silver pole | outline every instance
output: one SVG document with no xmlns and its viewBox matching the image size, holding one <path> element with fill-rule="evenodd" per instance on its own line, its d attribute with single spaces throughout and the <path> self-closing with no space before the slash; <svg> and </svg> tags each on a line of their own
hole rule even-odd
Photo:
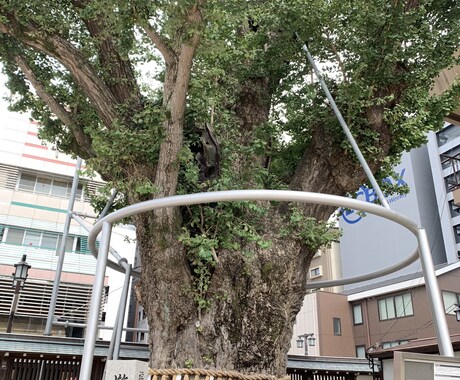
<svg viewBox="0 0 460 380">
<path fill-rule="evenodd" d="M 106 267 L 110 243 L 112 224 L 108 222 L 103 222 L 102 229 L 102 236 L 100 242 L 99 252 L 97 260 L 95 277 L 88 318 L 86 332 L 80 371 L 80 379 L 87 380 L 91 379 L 91 373 L 95 346 L 98 330 L 99 315 L 100 311 L 100 306 L 103 290 Z"/>
<path fill-rule="evenodd" d="M 101 213 L 97 219 L 98 220 L 102 219 L 105 216 L 112 205 L 118 193 L 118 190 L 116 189 L 112 189 L 111 195 L 106 205 Z"/>
<path fill-rule="evenodd" d="M 418 235 L 420 259 L 425 280 L 426 291 L 431 309 L 435 331 L 437 337 L 440 356 L 441 355 L 453 357 L 454 353 L 448 328 L 442 299 L 437 280 L 431 254 L 428 240 L 426 232 L 424 228 L 419 228 Z"/>
<path fill-rule="evenodd" d="M 82 161 L 78 156 L 77 160 L 75 173 L 73 179 L 67 212 L 63 231 L 62 240 L 57 252 L 58 256 L 59 256 L 54 279 L 52 292 L 44 335 L 51 335 L 52 325 L 58 294 L 61 276 L 64 262 L 66 242 L 68 237 L 76 195 L 79 179 L 79 173 Z"/>
<path fill-rule="evenodd" d="M 118 360 L 119 356 L 121 342 L 122 338 L 122 334 L 126 307 L 128 295 L 129 285 L 130 287 L 131 272 L 132 266 L 129 264 L 125 274 L 125 280 L 121 297 L 120 302 L 119 310 L 118 311 L 119 315 L 117 317 L 118 321 L 117 328 L 113 333 L 116 334 L 115 344 L 113 358 L 114 360 Z"/>
<path fill-rule="evenodd" d="M 120 319 L 121 307 L 119 307 L 118 310 L 115 321 L 112 333 L 110 344 L 108 350 L 107 356 L 107 360 L 112 360 L 116 344 L 117 336 L 118 336 L 117 332 L 119 328 Z M 126 267 L 125 270 L 125 282 L 126 284 L 126 273 L 128 273 L 128 264 L 126 259 L 123 259 L 119 261 L 120 266 L 122 266 Z M 122 289 L 122 293 L 120 299 L 120 306 L 123 299 L 123 292 L 125 284 Z"/>
<path fill-rule="evenodd" d="M 344 207 L 373 214 L 394 222 L 409 230 L 417 237 L 418 224 L 396 211 L 374 204 L 347 197 L 342 197 L 333 195 L 284 190 L 231 190 L 171 196 L 166 198 L 160 198 L 135 204 L 125 207 L 110 214 L 100 221 L 96 223 L 89 233 L 88 238 L 88 245 L 94 257 L 98 256 L 96 245 L 97 237 L 101 230 L 103 221 L 113 223 L 125 218 L 140 213 L 162 208 L 204 203 L 259 200 L 284 201 L 311 203 L 340 207 Z M 362 281 L 387 274 L 404 267 L 416 260 L 418 253 L 414 252 L 406 259 L 389 267 L 360 276 L 345 278 L 336 281 L 333 286 Z M 113 263 L 116 269 L 120 270 L 119 264 Z M 133 276 L 136 276 L 136 271 L 133 270 Z M 323 281 L 321 287 L 325 286 Z"/>
<path fill-rule="evenodd" d="M 119 319 L 118 315 L 119 313 L 118 312 L 114 323 L 114 324 L 112 333 L 109 347 L 107 353 L 107 360 L 112 360 L 113 358 L 114 351 L 115 347 L 115 343 L 117 338 L 117 333 L 116 333 L 118 329 Z"/>
<path fill-rule="evenodd" d="M 332 96 L 323 78 L 321 73 L 311 55 L 306 44 L 304 44 L 302 48 L 306 53 L 308 59 L 313 68 L 322 88 L 325 93 L 336 116 L 344 132 L 352 147 L 372 186 L 376 192 L 382 205 L 387 208 L 391 208 L 387 202 L 383 193 L 359 148 L 345 121 Z"/>
</svg>

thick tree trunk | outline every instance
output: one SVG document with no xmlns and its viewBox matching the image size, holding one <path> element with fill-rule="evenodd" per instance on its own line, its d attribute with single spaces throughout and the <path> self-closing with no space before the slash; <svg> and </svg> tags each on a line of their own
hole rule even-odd
<svg viewBox="0 0 460 380">
<path fill-rule="evenodd" d="M 265 220 L 266 239 L 270 239 L 272 243 L 271 249 L 262 249 L 253 244 L 248 244 L 241 249 L 246 253 L 231 251 L 219 251 L 219 261 L 215 268 L 207 296 L 211 307 L 200 311 L 196 305 L 191 290 L 192 285 L 190 270 L 182 247 L 177 241 L 178 227 L 165 226 L 159 227 L 148 214 L 136 218 L 137 236 L 142 259 L 142 303 L 149 317 L 151 356 L 149 365 L 153 368 L 181 368 L 187 366 L 240 371 L 244 373 L 267 373 L 281 377 L 285 374 L 286 362 L 285 354 L 292 335 L 292 325 L 302 304 L 306 289 L 306 275 L 310 259 L 314 252 L 310 252 L 295 239 L 290 240 L 279 235 L 279 227 L 283 225 L 284 221 L 278 210 L 273 210 Z"/>
</svg>

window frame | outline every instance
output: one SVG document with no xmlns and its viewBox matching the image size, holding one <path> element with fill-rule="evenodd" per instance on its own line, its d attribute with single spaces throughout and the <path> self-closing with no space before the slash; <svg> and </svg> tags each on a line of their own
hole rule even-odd
<svg viewBox="0 0 460 380">
<path fill-rule="evenodd" d="M 353 324 L 356 325 L 361 325 L 365 322 L 363 322 L 362 303 L 357 303 L 352 305 L 352 310 Z M 355 311 L 358 307 L 359 309 L 360 322 L 359 320 L 358 322 L 355 316 L 356 315 Z"/>
<path fill-rule="evenodd" d="M 450 310 L 448 313 L 447 309 L 448 309 L 446 306 L 446 299 L 445 294 L 451 294 L 455 295 L 457 304 L 460 303 L 460 293 L 458 293 L 454 291 L 446 290 L 442 290 L 442 297 L 443 301 L 444 311 L 446 315 L 456 315 L 456 314 L 454 310 L 456 309 L 451 307 L 455 305 L 455 303 L 449 307 L 453 310 Z"/>
<path fill-rule="evenodd" d="M 319 277 L 323 276 L 322 275 L 322 266 L 320 265 L 312 268 L 310 268 L 309 274 L 311 279 Z M 313 273 L 314 272 L 316 273 Z"/>
<path fill-rule="evenodd" d="M 342 318 L 337 317 L 333 317 L 333 332 L 334 336 L 342 336 L 341 319 Z M 337 326 L 337 330 L 336 328 Z"/>
<path fill-rule="evenodd" d="M 7 226 L 3 225 L 3 234 L 1 243 L 19 246 L 38 248 L 39 249 L 52 250 L 56 251 L 60 246 L 63 234 L 51 231 L 30 229 L 14 226 Z M 80 254 L 90 254 L 89 248 L 87 242 L 87 237 L 78 235 L 68 235 L 65 252 Z M 21 243 L 8 241 L 8 236 L 11 230 L 20 231 L 22 233 Z M 56 236 L 56 247 L 43 246 L 44 238 L 45 236 L 49 237 Z M 38 244 L 36 245 L 25 244 L 27 238 L 27 234 L 38 236 Z"/>
<path fill-rule="evenodd" d="M 355 354 L 357 358 L 366 358 L 366 346 L 364 345 L 356 345 L 355 348 Z M 360 356 L 359 354 L 359 350 L 362 349 L 363 356 Z"/>
<path fill-rule="evenodd" d="M 26 171 L 23 171 L 19 173 L 16 186 L 16 190 L 23 191 L 35 194 L 54 197 L 61 198 L 70 198 L 71 189 L 72 185 L 72 181 L 67 180 L 62 178 L 56 178 L 49 176 L 31 173 Z M 84 183 L 79 182 L 77 187 L 76 196 L 77 201 L 85 201 Z M 38 187 L 40 181 L 49 181 L 49 186 L 48 191 L 41 191 Z M 24 186 L 22 183 L 23 176 L 31 177 L 27 180 L 31 182 L 31 179 L 34 178 L 33 186 L 29 185 Z M 61 189 L 60 194 L 52 191 L 58 188 Z M 66 189 L 61 185 L 66 184 Z"/>
<path fill-rule="evenodd" d="M 412 297 L 412 293 L 401 293 L 389 297 L 381 298 L 377 300 L 377 305 L 379 317 L 379 320 L 382 321 L 413 316 L 414 314 Z M 399 305 L 396 300 L 399 297 L 401 297 L 403 308 L 400 312 Z M 411 302 L 406 303 L 408 297 Z M 385 315 L 383 315 L 383 310 L 385 310 Z"/>
</svg>

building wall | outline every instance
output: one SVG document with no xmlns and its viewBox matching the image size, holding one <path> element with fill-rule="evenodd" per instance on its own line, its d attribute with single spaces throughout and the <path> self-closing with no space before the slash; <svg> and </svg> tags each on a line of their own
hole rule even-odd
<svg viewBox="0 0 460 380">
<path fill-rule="evenodd" d="M 22 255 L 27 254 L 27 261 L 32 267 L 20 299 L 13 331 L 22 331 L 32 333 L 43 332 L 47 311 L 44 307 L 49 301 L 56 268 L 59 258 L 56 254 L 56 249 L 42 245 L 44 234 L 56 236 L 62 234 L 68 206 L 68 194 L 50 191 L 54 185 L 62 189 L 63 183 L 69 191 L 76 168 L 76 160 L 54 149 L 51 145 L 42 143 L 38 138 L 37 125 L 29 121 L 28 116 L 10 113 L 0 110 L 0 213 L 0 288 L 4 295 L 0 297 L 0 330 L 4 330 L 12 298 L 12 290 L 10 286 L 14 264 L 20 261 Z M 64 319 L 72 317 L 71 308 L 87 309 L 94 279 L 96 260 L 86 247 L 88 231 L 72 219 L 69 234 L 80 238 L 80 246 L 78 250 L 66 250 L 61 283 L 69 289 L 76 289 L 67 293 L 65 297 L 59 293 L 56 317 Z M 105 283 L 107 291 L 103 310 L 106 316 L 105 324 L 113 327 L 119 306 L 124 274 L 107 268 Z M 126 236 L 135 239 L 135 231 L 128 226 L 117 226 L 112 233 L 111 246 L 132 263 L 136 242 L 127 243 Z M 41 234 L 40 243 L 20 244 L 7 241 L 9 229 L 24 230 L 32 234 Z M 76 201 L 73 209 L 77 214 L 91 216 L 86 218 L 89 227 L 93 224 L 95 214 L 88 201 L 84 196 L 79 196 Z M 42 188 L 36 187 L 32 189 L 24 188 L 24 175 L 46 179 Z M 99 178 L 89 179 L 82 177 L 80 183 L 85 182 L 89 191 L 94 191 L 102 184 Z M 103 329 L 100 333 L 101 338 L 110 339 L 111 331 Z M 64 334 L 64 327 L 54 329 L 55 333 Z M 80 312 L 78 322 L 85 322 Z M 51 187 L 47 191 L 49 180 L 53 181 Z M 29 305 L 31 298 L 36 301 Z M 42 291 L 37 295 L 41 285 Z"/>
<path fill-rule="evenodd" d="M 318 293 L 308 293 L 304 299 L 302 308 L 298 314 L 293 328 L 293 335 L 291 339 L 291 346 L 288 354 L 293 355 L 305 355 L 305 347 L 299 348 L 297 347 L 296 342 L 300 335 L 313 333 L 316 339 L 315 346 L 311 347 L 307 347 L 307 352 L 309 356 L 318 356 L 322 355 L 318 342 L 319 340 L 319 324 L 318 319 L 319 315 L 317 299 Z"/>
<path fill-rule="evenodd" d="M 317 281 L 323 281 L 341 278 L 342 276 L 342 266 L 340 252 L 340 245 L 336 242 L 332 242 L 330 246 L 319 249 L 311 261 L 307 278 L 308 283 L 313 283 Z M 341 286 L 334 287 L 321 289 L 325 291 L 339 292 L 344 288 Z"/>
<path fill-rule="evenodd" d="M 340 243 L 343 277 L 349 277 L 364 274 L 384 268 L 399 262 L 415 251 L 418 242 L 412 233 L 395 223 L 370 214 L 364 216 L 352 210 L 344 210 L 338 222 L 343 231 Z M 428 158 L 428 151 L 426 147 L 421 147 L 403 155 L 401 163 L 395 167 L 395 172 L 401 177 L 387 179 L 394 184 L 407 184 L 410 190 L 407 195 L 394 195 L 387 198 L 391 209 L 403 214 L 426 229 L 431 245 L 434 264 L 441 264 L 446 262 L 444 243 L 440 237 L 440 228 L 437 213 L 436 196 L 433 185 L 431 169 Z M 417 271 L 417 264 L 413 264 L 396 273 L 382 278 L 376 278 L 360 284 L 353 284 L 345 286 L 346 290 L 366 284 L 375 283 L 385 279 Z M 357 199 L 373 203 L 376 199 L 375 192 L 362 186 L 357 193 Z"/>
<path fill-rule="evenodd" d="M 330 356 L 355 357 L 355 349 L 350 310 L 349 309 L 346 295 L 326 292 L 317 292 L 318 322 L 318 344 L 321 356 Z M 334 319 L 340 320 L 340 333 L 334 330 Z"/>
<path fill-rule="evenodd" d="M 460 153 L 460 127 L 448 124 L 446 124 L 443 130 L 437 133 L 431 132 L 428 136 L 428 147 L 433 175 L 438 213 L 442 230 L 440 237 L 442 237 L 446 252 L 447 262 L 452 263 L 458 261 L 460 248 L 460 213 L 454 211 L 452 191 L 447 188 L 446 183 L 446 178 L 452 175 L 456 170 L 450 165 L 440 163 L 446 158 L 441 155 L 453 156 Z M 460 161 L 456 161 L 457 171 L 460 167 L 458 164 Z"/>
<path fill-rule="evenodd" d="M 401 289 L 387 293 L 383 291 L 379 293 L 374 293 L 369 296 L 361 298 L 359 295 L 354 295 L 350 304 L 350 309 L 355 305 L 361 304 L 363 313 L 363 323 L 358 325 L 353 325 L 353 333 L 356 346 L 364 346 L 367 348 L 375 345 L 381 347 L 387 347 L 397 345 L 414 339 L 429 338 L 434 337 L 435 333 L 433 325 L 433 319 L 422 277 L 413 280 L 407 281 L 408 285 Z M 379 300 L 387 299 L 404 294 L 411 294 L 413 314 L 396 318 L 392 318 L 385 320 L 381 320 L 379 312 Z M 460 268 L 456 269 L 438 276 L 438 282 L 441 291 L 448 291 L 460 294 L 460 283 L 458 279 L 460 275 Z M 450 334 L 456 334 L 460 332 L 460 323 L 456 321 L 455 315 L 447 314 L 446 317 Z"/>
</svg>

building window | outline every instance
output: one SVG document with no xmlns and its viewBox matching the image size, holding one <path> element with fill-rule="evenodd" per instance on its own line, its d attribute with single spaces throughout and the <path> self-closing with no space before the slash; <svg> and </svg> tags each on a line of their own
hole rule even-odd
<svg viewBox="0 0 460 380">
<path fill-rule="evenodd" d="M 61 246 L 62 236 L 56 233 L 36 230 L 28 230 L 21 228 L 2 226 L 4 229 L 2 242 L 13 245 L 18 245 L 35 247 L 45 249 L 55 250 Z M 70 252 L 74 252 L 88 254 L 90 253 L 87 244 L 87 237 L 81 236 L 68 236 L 65 247 L 65 251 Z"/>
<path fill-rule="evenodd" d="M 456 243 L 460 243 L 460 225 L 456 225 L 453 227 L 454 231 L 454 232 Z"/>
<path fill-rule="evenodd" d="M 364 345 L 359 345 L 355 347 L 356 357 L 359 358 L 365 358 L 366 356 L 366 350 Z"/>
<path fill-rule="evenodd" d="M 460 135 L 460 128 L 456 127 L 454 124 L 450 124 L 437 133 L 437 138 L 438 146 L 440 147 L 445 144 L 449 141 L 452 141 Z"/>
<path fill-rule="evenodd" d="M 398 346 L 401 345 L 407 344 L 410 341 L 406 340 L 400 340 L 396 341 L 384 342 L 382 344 L 382 348 L 385 349 Z"/>
<path fill-rule="evenodd" d="M 411 295 L 408 293 L 379 300 L 378 302 L 379 314 L 380 320 L 384 320 L 402 317 L 406 316 L 413 315 L 413 309 Z"/>
<path fill-rule="evenodd" d="M 322 275 L 321 271 L 321 267 L 319 267 L 321 266 L 310 269 L 310 278 L 313 278 L 318 277 Z"/>
<path fill-rule="evenodd" d="M 352 306 L 353 310 L 353 319 L 354 325 L 358 325 L 363 323 L 362 310 L 362 305 L 360 304 L 356 304 Z"/>
<path fill-rule="evenodd" d="M 442 293 L 444 304 L 445 312 L 446 314 L 455 315 L 455 310 L 456 306 L 459 302 L 460 296 L 460 294 L 453 292 L 446 291 L 442 291 Z"/>
<path fill-rule="evenodd" d="M 22 190 L 39 194 L 49 195 L 68 198 L 70 195 L 72 185 L 71 181 L 67 182 L 67 181 L 44 177 L 40 177 L 36 175 L 27 173 L 21 173 L 17 187 L 18 190 Z M 78 184 L 76 196 L 76 199 L 82 200 L 83 192 L 83 184 Z"/>
<path fill-rule="evenodd" d="M 341 319 L 339 318 L 333 318 L 333 331 L 335 336 L 340 336 L 342 335 L 341 330 Z"/>
</svg>

